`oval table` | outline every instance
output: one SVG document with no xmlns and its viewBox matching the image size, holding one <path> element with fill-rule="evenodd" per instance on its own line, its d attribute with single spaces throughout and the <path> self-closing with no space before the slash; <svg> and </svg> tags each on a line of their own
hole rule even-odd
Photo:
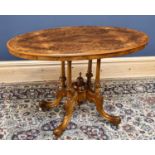
<svg viewBox="0 0 155 155">
<path fill-rule="evenodd" d="M 71 119 L 76 105 L 81 103 L 81 101 L 85 101 L 87 100 L 95 104 L 97 110 L 102 117 L 114 125 L 118 125 L 121 121 L 120 117 L 111 115 L 105 112 L 103 106 L 103 97 L 100 92 L 100 80 L 101 58 L 105 58 L 110 57 L 119 56 L 132 53 L 143 49 L 147 45 L 148 41 L 148 37 L 145 33 L 138 31 L 126 28 L 111 27 L 91 26 L 81 26 L 77 27 L 64 27 L 42 30 L 19 35 L 11 39 L 6 43 L 10 53 L 18 57 L 34 60 L 42 60 L 61 61 L 61 86 L 57 92 L 56 99 L 52 102 L 42 101 L 40 104 L 41 109 L 45 111 L 58 106 L 63 97 L 66 97 L 65 108 L 66 113 L 62 122 L 54 131 L 55 136 L 59 138 L 69 123 Z M 86 75 L 86 79 L 82 77 L 81 72 L 75 81 L 72 82 L 72 60 L 88 60 L 88 69 Z M 96 69 L 95 82 L 92 82 L 92 60 L 97 58 Z M 67 63 L 67 75 L 66 77 L 65 64 L 65 60 Z"/>
</svg>

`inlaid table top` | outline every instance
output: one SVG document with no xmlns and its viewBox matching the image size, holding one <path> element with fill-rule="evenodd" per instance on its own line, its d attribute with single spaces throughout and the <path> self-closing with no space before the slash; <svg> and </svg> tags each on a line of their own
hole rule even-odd
<svg viewBox="0 0 155 155">
<path fill-rule="evenodd" d="M 49 29 L 36 31 L 20 35 L 17 36 L 8 41 L 7 46 L 10 52 L 15 56 L 27 59 L 50 60 L 61 60 L 59 61 L 68 60 L 78 60 L 91 59 L 111 57 L 115 56 L 119 56 L 135 52 L 139 50 L 143 49 L 148 42 L 148 37 L 145 33 L 138 31 L 126 28 L 111 27 L 91 26 L 81 26 L 77 27 L 66 27 Z"/>
</svg>

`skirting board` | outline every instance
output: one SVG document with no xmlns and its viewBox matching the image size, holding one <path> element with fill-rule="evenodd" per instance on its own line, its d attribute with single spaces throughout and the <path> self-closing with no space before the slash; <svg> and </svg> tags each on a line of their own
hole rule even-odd
<svg viewBox="0 0 155 155">
<path fill-rule="evenodd" d="M 0 83 L 22 82 L 39 81 L 44 81 L 57 80 L 59 79 L 60 69 L 60 62 L 39 61 L 35 61 L 23 60 L 21 61 L 4 61 L 0 62 Z M 148 77 L 155 77 L 155 57 L 122 57 L 120 58 L 110 58 L 102 59 L 101 74 L 101 78 L 104 79 L 114 79 L 127 78 Z M 87 61 L 77 61 L 73 62 L 73 79 L 74 79 L 78 76 L 79 72 L 82 72 L 84 77 L 87 70 Z M 95 69 L 96 65 L 95 61 L 93 61 L 93 73 L 95 76 Z"/>
</svg>

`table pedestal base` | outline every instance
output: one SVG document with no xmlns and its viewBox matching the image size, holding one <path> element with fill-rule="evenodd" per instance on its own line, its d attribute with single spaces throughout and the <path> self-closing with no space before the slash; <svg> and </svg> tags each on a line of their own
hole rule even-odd
<svg viewBox="0 0 155 155">
<path fill-rule="evenodd" d="M 40 104 L 41 109 L 44 111 L 49 110 L 59 105 L 63 97 L 67 97 L 65 105 L 65 109 L 66 113 L 64 117 L 63 122 L 55 129 L 54 130 L 54 135 L 57 137 L 61 136 L 64 131 L 69 123 L 71 119 L 76 105 L 81 103 L 81 101 L 85 101 L 87 100 L 95 104 L 97 110 L 102 117 L 111 123 L 115 125 L 118 125 L 121 121 L 120 117 L 110 115 L 104 111 L 103 104 L 103 96 L 100 95 L 100 86 L 99 82 L 100 72 L 100 59 L 98 59 L 97 62 L 96 76 L 95 87 L 91 82 L 91 77 L 93 76 L 91 72 L 92 70 L 92 62 L 93 61 L 89 60 L 88 67 L 88 71 L 86 75 L 87 77 L 87 81 L 85 82 L 81 75 L 81 72 L 80 74 L 76 81 L 72 83 L 71 80 L 71 63 L 69 60 L 68 64 L 68 68 L 67 85 L 65 85 L 65 79 L 66 81 L 65 72 L 65 65 L 63 61 L 62 64 L 62 74 L 61 79 L 62 83 L 62 87 L 57 93 L 56 98 L 52 103 L 50 102 L 42 101 Z"/>
</svg>

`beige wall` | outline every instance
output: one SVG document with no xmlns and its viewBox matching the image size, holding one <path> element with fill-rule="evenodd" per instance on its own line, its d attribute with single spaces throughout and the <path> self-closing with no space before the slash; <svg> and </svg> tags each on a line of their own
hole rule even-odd
<svg viewBox="0 0 155 155">
<path fill-rule="evenodd" d="M 60 68 L 60 64 L 59 62 L 39 61 L 3 61 L 5 62 L 0 62 L 0 83 L 5 82 L 3 83 L 18 82 L 38 81 L 51 80 L 58 80 L 59 78 Z M 118 79 L 123 78 L 127 78 L 154 77 L 155 75 L 155 57 L 132 57 L 128 58 L 110 58 L 104 59 L 102 60 L 101 73 L 101 78 L 105 79 L 118 78 Z M 84 77 L 87 70 L 87 61 L 75 61 L 73 64 L 73 78 L 77 77 L 79 72 L 82 72 Z M 93 73 L 95 76 L 95 62 L 94 60 L 93 65 Z"/>
</svg>

